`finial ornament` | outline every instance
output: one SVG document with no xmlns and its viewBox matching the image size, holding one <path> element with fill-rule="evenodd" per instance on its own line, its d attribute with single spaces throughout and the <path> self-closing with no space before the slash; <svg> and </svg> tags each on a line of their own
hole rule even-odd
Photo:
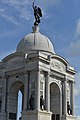
<svg viewBox="0 0 80 120">
<path fill-rule="evenodd" d="M 40 17 L 42 17 L 42 12 L 40 8 L 34 5 L 34 1 L 32 7 L 33 7 L 35 20 L 34 25 L 37 26 L 38 26 L 38 25 L 40 22 Z"/>
</svg>

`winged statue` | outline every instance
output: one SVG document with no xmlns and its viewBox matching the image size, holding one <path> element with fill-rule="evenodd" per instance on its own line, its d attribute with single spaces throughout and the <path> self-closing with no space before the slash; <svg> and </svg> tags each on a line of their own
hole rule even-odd
<svg viewBox="0 0 80 120">
<path fill-rule="evenodd" d="M 39 24 L 40 22 L 40 17 L 42 17 L 42 12 L 40 8 L 34 5 L 34 1 L 33 3 L 33 7 L 35 20 L 34 24 L 35 26 Z"/>
</svg>

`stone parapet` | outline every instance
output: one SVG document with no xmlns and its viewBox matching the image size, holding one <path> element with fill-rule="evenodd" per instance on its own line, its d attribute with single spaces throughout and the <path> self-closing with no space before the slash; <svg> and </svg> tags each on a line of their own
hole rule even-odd
<svg viewBox="0 0 80 120">
<path fill-rule="evenodd" d="M 51 114 L 53 113 L 50 112 L 38 110 L 32 110 L 34 111 L 28 110 L 30 111 L 23 111 L 22 114 L 22 120 L 51 120 Z"/>
<path fill-rule="evenodd" d="M 61 120 L 76 120 L 76 116 L 68 115 L 67 116 L 65 115 L 61 117 Z"/>
</svg>

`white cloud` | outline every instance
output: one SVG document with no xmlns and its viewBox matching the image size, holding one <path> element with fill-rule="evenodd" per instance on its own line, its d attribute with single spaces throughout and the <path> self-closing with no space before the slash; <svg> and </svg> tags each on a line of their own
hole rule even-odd
<svg viewBox="0 0 80 120">
<path fill-rule="evenodd" d="M 74 92 L 75 97 L 76 96 L 80 96 L 80 89 L 79 89 L 75 87 Z"/>
<path fill-rule="evenodd" d="M 0 13 L 4 12 L 4 9 L 0 8 Z"/>
<path fill-rule="evenodd" d="M 6 15 L 4 14 L 1 16 L 12 23 L 14 23 L 16 25 L 20 25 L 20 21 L 19 23 L 13 16 Z"/>
<path fill-rule="evenodd" d="M 1 4 L 3 4 L 3 9 L 0 4 L 0 17 L 1 17 L 10 22 L 15 24 L 16 25 L 21 25 L 22 23 L 31 19 L 32 15 L 29 9 L 31 2 L 30 4 L 30 0 L 2 0 Z"/>
<path fill-rule="evenodd" d="M 66 50 L 67 54 L 71 57 L 80 57 L 80 17 L 77 21 L 75 30 L 75 34 L 73 40 L 70 44 L 68 48 L 66 48 Z"/>
<path fill-rule="evenodd" d="M 71 58 L 71 57 L 75 58 L 79 58 L 80 56 L 80 19 L 78 19 L 75 30 L 74 38 L 72 39 L 70 44 L 62 49 L 63 50 L 64 50 L 67 56 Z"/>
<path fill-rule="evenodd" d="M 47 13 L 43 10 L 42 12 L 43 14 L 43 18 L 46 19 L 49 17 Z"/>
<path fill-rule="evenodd" d="M 6 20 L 10 22 L 15 24 L 16 25 L 20 25 L 27 21 L 31 21 L 32 17 L 32 13 L 33 14 L 31 10 L 32 10 L 32 4 L 34 0 L 1 0 L 1 4 L 0 2 L 1 5 L 2 3 L 3 8 L 2 8 L 0 4 L 0 18 L 1 17 L 2 17 Z M 60 0 L 45 0 L 43 1 L 37 0 L 35 4 L 42 6 L 40 7 L 45 6 L 49 6 L 51 4 L 57 5 L 58 4 L 62 1 Z M 44 18 L 48 18 L 48 14 L 47 16 L 46 12 L 44 12 L 46 10 L 43 10 L 43 15 Z"/>
<path fill-rule="evenodd" d="M 80 17 L 77 21 L 76 28 L 75 36 L 74 37 L 74 41 L 72 42 L 71 43 L 69 47 L 68 52 L 72 57 L 75 57 L 80 56 Z"/>
<path fill-rule="evenodd" d="M 79 80 L 79 84 L 80 82 L 80 73 L 77 73 L 75 77 L 76 80 Z"/>
<path fill-rule="evenodd" d="M 76 110 L 77 109 L 80 109 L 80 108 L 79 104 L 78 106 L 74 106 Z"/>
<path fill-rule="evenodd" d="M 50 5 L 56 5 L 56 6 L 60 4 L 62 0 L 46 0 L 42 1 L 40 0 L 36 0 L 37 3 L 41 4 L 41 6 L 45 6 L 43 7 Z"/>
<path fill-rule="evenodd" d="M 80 116 L 79 117 L 78 115 L 77 120 L 80 120 Z"/>
<path fill-rule="evenodd" d="M 77 22 L 76 29 L 76 34 L 77 36 L 80 35 L 80 17 Z"/>
<path fill-rule="evenodd" d="M 80 61 L 79 58 L 80 60 L 80 17 L 77 21 L 75 29 L 75 32 L 73 37 L 71 41 L 70 39 L 71 42 L 67 45 L 69 46 L 65 46 L 59 50 L 60 52 L 64 53 L 64 56 L 66 54 L 67 58 L 71 59 L 69 60 L 73 59 L 77 59 L 75 60 Z M 80 62 L 79 61 L 79 63 L 80 63 Z"/>
<path fill-rule="evenodd" d="M 31 12 L 30 11 L 26 11 L 26 10 L 27 9 L 23 8 L 20 13 L 19 17 L 24 18 L 22 19 L 30 20 L 31 16 Z"/>
<path fill-rule="evenodd" d="M 15 6 L 20 5 L 18 6 L 23 5 L 27 5 L 31 2 L 28 0 L 2 0 L 2 2 L 6 3 L 4 4 L 9 4 Z"/>
<path fill-rule="evenodd" d="M 75 76 L 75 83 L 76 81 L 75 86 L 74 95 L 76 96 L 80 96 L 80 73 L 77 73 Z"/>
<path fill-rule="evenodd" d="M 77 41 L 71 42 L 71 43 L 68 50 L 67 50 L 69 55 L 72 57 L 75 57 L 80 56 L 80 40 L 75 40 Z"/>
</svg>

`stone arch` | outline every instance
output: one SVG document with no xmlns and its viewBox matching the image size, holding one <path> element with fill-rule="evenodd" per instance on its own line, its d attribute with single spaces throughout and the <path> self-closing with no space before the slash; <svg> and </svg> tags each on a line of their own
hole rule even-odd
<svg viewBox="0 0 80 120">
<path fill-rule="evenodd" d="M 19 89 L 21 91 L 22 95 L 22 111 L 23 109 L 24 94 L 24 84 L 20 81 L 14 81 L 13 83 L 12 81 L 12 85 L 11 83 L 8 90 L 8 96 L 7 103 L 7 107 L 8 117 L 7 115 L 8 118 L 6 119 L 14 120 L 12 119 L 16 120 L 17 116 L 18 100 L 18 95 Z"/>
<path fill-rule="evenodd" d="M 10 91 L 11 86 L 16 82 L 16 83 L 19 82 L 21 82 L 24 86 L 24 80 L 19 78 L 20 79 L 16 78 L 18 79 L 14 79 L 9 83 L 8 87 L 8 91 Z"/>
<path fill-rule="evenodd" d="M 60 89 L 57 83 L 53 82 L 50 84 L 50 110 L 52 113 L 52 120 L 60 120 L 60 109 L 61 111 L 60 106 Z"/>
</svg>

